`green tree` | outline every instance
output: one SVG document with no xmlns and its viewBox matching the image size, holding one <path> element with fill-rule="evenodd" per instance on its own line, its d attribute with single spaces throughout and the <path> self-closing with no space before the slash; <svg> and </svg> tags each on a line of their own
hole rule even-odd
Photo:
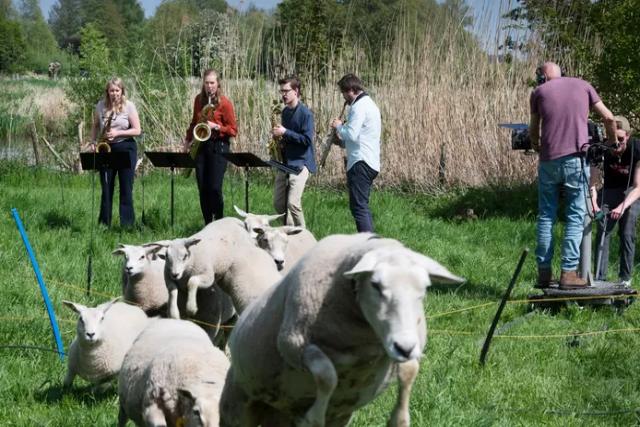
<svg viewBox="0 0 640 427">
<path fill-rule="evenodd" d="M 36 72 L 45 73 L 48 67 L 48 64 L 54 60 L 58 59 L 59 53 L 55 39 L 49 27 L 45 21 L 40 8 L 38 0 L 21 0 L 19 5 L 20 17 L 24 36 L 27 47 L 25 53 L 25 68 L 29 69 Z"/>
<path fill-rule="evenodd" d="M 82 0 L 59 0 L 51 8 L 49 19 L 49 24 L 58 43 L 59 47 L 78 53 L 80 44 L 80 30 L 83 25 Z"/>
<path fill-rule="evenodd" d="M 7 19 L 3 16 L 0 16 L 0 72 L 14 72 L 21 71 L 23 64 L 26 46 L 19 22 Z"/>
</svg>

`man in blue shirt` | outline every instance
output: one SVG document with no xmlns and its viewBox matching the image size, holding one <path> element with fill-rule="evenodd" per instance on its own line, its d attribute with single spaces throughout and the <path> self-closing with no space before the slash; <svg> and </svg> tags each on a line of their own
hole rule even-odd
<svg viewBox="0 0 640 427">
<path fill-rule="evenodd" d="M 291 168 L 301 171 L 296 175 L 276 171 L 274 194 L 274 208 L 278 214 L 286 213 L 285 224 L 305 227 L 304 215 L 302 209 L 302 195 L 309 173 L 316 173 L 316 166 L 313 143 L 314 131 L 313 113 L 300 101 L 301 93 L 301 87 L 299 79 L 295 76 L 287 76 L 279 81 L 280 91 L 285 107 L 282 112 L 281 124 L 272 128 L 272 135 L 276 137 L 282 137 L 280 143 L 282 147 L 284 163 Z"/>
<path fill-rule="evenodd" d="M 374 232 L 374 227 L 371 212 L 369 208 L 369 198 L 372 185 L 380 170 L 380 155 L 381 115 L 377 106 L 364 90 L 361 80 L 353 74 L 347 74 L 339 80 L 338 85 L 345 100 L 350 106 L 346 121 L 344 123 L 339 119 L 334 119 L 331 124 L 340 140 L 344 143 L 347 154 L 347 184 L 349 192 L 350 209 L 355 220 L 357 232 Z"/>
</svg>

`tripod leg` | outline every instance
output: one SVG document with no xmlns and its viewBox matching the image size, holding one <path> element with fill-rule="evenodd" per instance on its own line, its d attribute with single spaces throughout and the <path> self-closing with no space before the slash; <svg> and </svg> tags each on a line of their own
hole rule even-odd
<svg viewBox="0 0 640 427">
<path fill-rule="evenodd" d="M 174 167 L 170 167 L 171 172 L 171 176 L 170 197 L 170 216 L 171 226 L 173 229 L 174 223 L 174 178 L 175 174 L 174 171 Z"/>
<path fill-rule="evenodd" d="M 249 167 L 245 165 L 245 212 L 250 212 L 249 209 Z"/>
</svg>

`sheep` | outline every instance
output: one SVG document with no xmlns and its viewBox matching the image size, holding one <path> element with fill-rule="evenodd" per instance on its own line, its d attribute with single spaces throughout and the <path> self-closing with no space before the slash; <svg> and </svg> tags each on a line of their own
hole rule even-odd
<svg viewBox="0 0 640 427">
<path fill-rule="evenodd" d="M 129 245 L 120 244 L 111 254 L 116 255 L 124 255 L 124 261 L 122 272 L 122 291 L 125 301 L 138 305 L 149 316 L 159 315 L 166 312 L 168 293 L 164 278 L 165 256 L 166 250 L 157 251 L 154 247 Z"/>
<path fill-rule="evenodd" d="M 269 226 L 270 222 L 279 218 L 283 217 L 285 213 L 281 214 L 271 215 L 264 215 L 249 213 L 246 212 L 234 205 L 234 208 L 240 217 L 244 218 L 244 224 L 245 228 L 253 239 L 257 238 L 257 234 L 254 230 L 254 228 L 262 226 Z"/>
<path fill-rule="evenodd" d="M 266 251 L 273 259 L 278 269 L 283 275 L 312 247 L 318 242 L 311 232 L 304 228 L 293 226 L 272 227 L 266 226 L 259 226 L 252 229 L 257 233 L 256 243 L 260 248 Z"/>
<path fill-rule="evenodd" d="M 233 363 L 228 373 L 220 403 L 221 427 L 245 425 L 295 425 L 305 426 L 346 425 L 355 409 L 364 406 L 384 390 L 396 374 L 399 380 L 399 393 L 389 426 L 409 425 L 408 403 L 411 386 L 418 373 L 419 361 L 426 343 L 426 323 L 422 301 L 431 279 L 451 283 L 464 281 L 433 260 L 408 249 L 396 240 L 379 238 L 366 232 L 352 236 L 336 235 L 323 239 L 302 258 L 283 279 L 247 308 L 240 317 L 230 337 L 229 346 Z"/>
<path fill-rule="evenodd" d="M 206 334 L 191 322 L 172 319 L 153 319 L 146 329 L 142 331 L 125 357 L 118 379 L 119 408 L 118 425 L 123 427 L 130 418 L 138 425 L 159 426 L 219 426 L 218 404 L 229 363 L 223 352 L 212 346 Z"/>
<path fill-rule="evenodd" d="M 178 288 L 186 286 L 187 290 L 186 313 L 192 315 L 199 310 L 196 298 L 197 290 L 211 287 L 214 283 L 230 296 L 236 311 L 241 312 L 248 304 L 281 278 L 273 261 L 265 252 L 255 246 L 237 218 L 223 218 L 208 225 L 198 233 L 188 238 L 177 239 L 167 242 L 157 242 L 153 244 L 157 248 L 167 247 L 167 253 L 165 267 L 165 281 L 169 291 L 169 317 L 177 319 L 181 318 L 178 307 Z"/>
<path fill-rule="evenodd" d="M 64 387 L 70 387 L 76 375 L 92 383 L 97 384 L 104 382 L 117 375 L 121 367 L 124 356 L 137 336 L 147 324 L 148 318 L 140 308 L 121 302 L 117 298 L 93 308 L 69 301 L 63 301 L 63 304 L 79 314 L 77 325 L 77 334 L 70 346 L 68 352 L 68 367 L 66 376 L 63 383 Z"/>
</svg>

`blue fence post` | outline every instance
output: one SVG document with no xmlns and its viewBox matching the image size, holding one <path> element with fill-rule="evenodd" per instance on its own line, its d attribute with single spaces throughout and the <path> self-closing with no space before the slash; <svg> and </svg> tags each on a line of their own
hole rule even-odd
<svg viewBox="0 0 640 427">
<path fill-rule="evenodd" d="M 21 235 L 22 239 L 27 251 L 43 297 L 46 307 L 56 343 L 58 354 L 61 360 L 64 360 L 64 349 L 58 325 L 52 305 L 48 295 L 48 292 L 40 271 L 38 264 L 28 238 L 16 209 L 12 207 L 12 213 L 18 229 Z"/>
</svg>

